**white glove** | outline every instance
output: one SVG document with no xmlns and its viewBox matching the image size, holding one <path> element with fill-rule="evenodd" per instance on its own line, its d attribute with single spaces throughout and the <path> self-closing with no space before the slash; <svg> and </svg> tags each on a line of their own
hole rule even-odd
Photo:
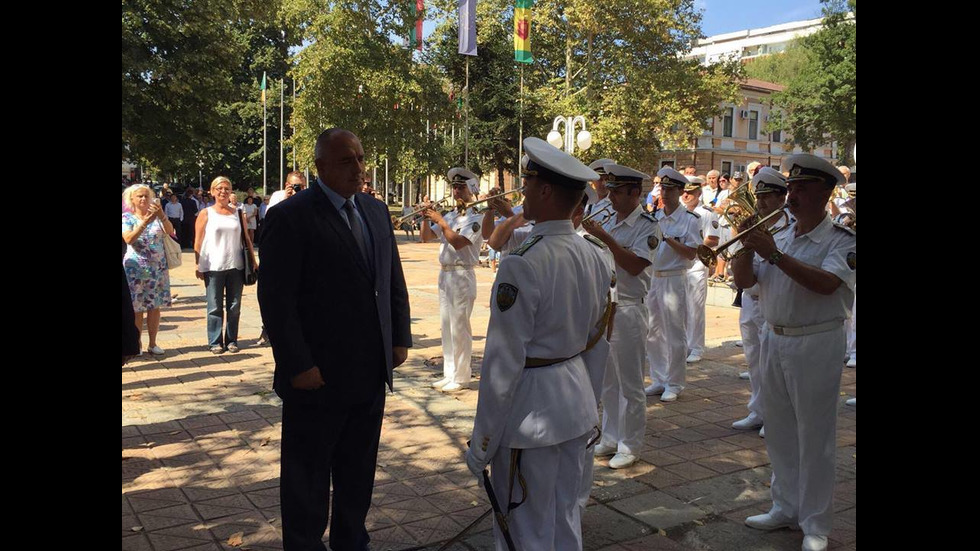
<svg viewBox="0 0 980 551">
<path fill-rule="evenodd" d="M 471 449 L 467 449 L 465 456 L 465 460 L 468 468 L 478 480 L 482 486 L 483 481 L 483 472 L 485 469 L 487 464 L 484 460 L 477 458 Z"/>
</svg>

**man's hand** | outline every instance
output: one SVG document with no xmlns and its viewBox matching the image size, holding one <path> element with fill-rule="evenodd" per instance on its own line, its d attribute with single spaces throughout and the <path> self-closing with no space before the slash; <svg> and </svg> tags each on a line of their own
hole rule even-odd
<svg viewBox="0 0 980 551">
<path fill-rule="evenodd" d="M 430 207 L 426 207 L 423 212 L 423 216 L 428 219 L 437 224 L 441 224 L 440 223 L 443 219 L 442 215 L 434 209 Z"/>
<path fill-rule="evenodd" d="M 483 486 L 483 472 L 486 467 L 486 462 L 476 457 L 471 449 L 467 449 L 465 456 L 465 460 L 468 468 L 478 480 L 480 485 Z"/>
<path fill-rule="evenodd" d="M 293 388 L 301 390 L 315 390 L 325 385 L 317 365 L 291 378 L 291 383 Z"/>
<path fill-rule="evenodd" d="M 582 226 L 587 232 L 605 242 L 610 237 L 608 233 L 604 230 L 600 224 L 594 220 L 587 220 L 582 222 Z"/>
<path fill-rule="evenodd" d="M 404 363 L 407 359 L 408 351 L 408 347 L 397 346 L 393 346 L 392 349 L 393 367 L 398 367 Z"/>
<path fill-rule="evenodd" d="M 767 259 L 776 249 L 773 236 L 765 228 L 758 228 L 748 233 L 742 240 L 742 243 L 745 248 L 756 251 L 763 259 Z"/>
<path fill-rule="evenodd" d="M 201 280 L 203 281 L 205 280 L 204 275 L 203 273 L 197 270 L 195 270 L 195 274 L 196 278 Z"/>
</svg>

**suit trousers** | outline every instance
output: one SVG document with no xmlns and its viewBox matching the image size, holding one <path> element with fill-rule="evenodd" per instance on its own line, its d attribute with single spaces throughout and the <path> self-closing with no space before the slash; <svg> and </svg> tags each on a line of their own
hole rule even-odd
<svg viewBox="0 0 980 551">
<path fill-rule="evenodd" d="M 647 299 L 647 307 L 649 311 L 649 337 L 646 342 L 646 349 L 650 370 L 650 376 L 653 383 L 663 385 L 669 390 L 679 394 L 685 387 L 686 380 L 687 320 L 687 287 L 686 274 L 666 277 L 653 277 Z"/>
<path fill-rule="evenodd" d="M 333 551 L 366 550 L 370 539 L 365 528 L 365 520 L 371 502 L 385 399 L 384 385 L 380 381 L 373 399 L 353 405 L 344 405 L 331 400 L 302 403 L 284 400 L 283 407 L 280 492 L 284 551 L 322 551 L 326 549 L 322 542 L 330 511 L 331 483 L 333 488 L 333 515 L 329 517 L 330 547 Z"/>
<path fill-rule="evenodd" d="M 520 462 L 520 471 L 526 483 L 527 495 L 523 504 L 508 513 L 507 521 L 512 538 L 520 550 L 581 550 L 583 546 L 581 531 L 581 510 L 578 501 L 586 456 L 585 447 L 589 440 L 590 432 L 581 436 L 556 445 L 523 450 Z M 518 502 L 524 496 L 515 474 L 510 472 L 511 449 L 502 446 L 496 452 L 491 462 L 491 480 L 496 497 L 502 508 L 506 508 L 509 501 Z M 494 534 L 497 551 L 507 551 L 506 543 L 494 519 Z M 512 496 L 509 491 L 510 476 L 514 476 Z"/>
<path fill-rule="evenodd" d="M 762 393 L 765 409 L 766 446 L 773 470 L 771 489 L 773 503 L 772 514 L 780 518 L 797 520 L 805 534 L 828 536 L 832 531 L 836 452 L 836 427 L 843 353 L 845 348 L 845 336 L 843 328 L 806 336 L 779 336 L 767 325 L 762 341 Z"/>
<path fill-rule="evenodd" d="M 751 395 L 747 406 L 751 416 L 757 417 L 759 421 L 764 420 L 763 403 L 761 395 L 762 377 L 761 338 L 765 322 L 758 299 L 753 298 L 749 293 L 743 291 L 742 300 L 742 305 L 739 315 L 739 322 L 744 354 L 749 368 Z"/>
<path fill-rule="evenodd" d="M 688 286 L 688 300 L 687 329 L 686 333 L 688 354 L 696 354 L 703 357 L 705 345 L 705 338 L 706 322 L 705 315 L 708 284 L 707 285 L 708 269 L 697 259 L 694 266 L 685 276 Z"/>
<path fill-rule="evenodd" d="M 618 452 L 637 455 L 641 452 L 646 427 L 646 396 L 644 392 L 643 375 L 645 365 L 644 358 L 644 343 L 647 337 L 647 311 L 642 303 L 625 304 L 620 302 L 617 306 L 606 369 L 603 382 L 602 397 L 603 411 L 601 444 L 617 447 Z"/>
<path fill-rule="evenodd" d="M 473 338 L 470 319 L 477 293 L 475 270 L 471 268 L 440 272 L 438 282 L 442 335 L 444 377 L 455 383 L 466 384 L 471 381 L 471 359 Z"/>
</svg>

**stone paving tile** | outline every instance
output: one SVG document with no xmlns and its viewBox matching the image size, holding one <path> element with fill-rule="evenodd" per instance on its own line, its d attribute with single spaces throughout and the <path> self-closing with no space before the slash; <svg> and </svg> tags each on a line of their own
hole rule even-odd
<svg viewBox="0 0 980 551">
<path fill-rule="evenodd" d="M 686 480 L 698 480 L 716 475 L 716 471 L 704 467 L 693 462 L 683 462 L 664 467 L 665 470 L 682 477 Z"/>
<path fill-rule="evenodd" d="M 617 549 L 623 551 L 689 551 L 690 548 L 685 547 L 663 535 L 658 533 L 638 539 L 620 543 L 615 547 L 611 547 L 607 549 Z"/>
<path fill-rule="evenodd" d="M 154 551 L 149 542 L 148 537 L 144 534 L 135 534 L 127 536 L 125 534 L 122 539 L 122 551 Z"/>
<path fill-rule="evenodd" d="M 770 461 L 768 455 L 764 451 L 748 450 L 739 450 L 731 452 L 696 460 L 696 463 L 719 473 L 728 473 L 740 470 L 748 469 L 763 465 L 768 465 Z"/>
<path fill-rule="evenodd" d="M 633 539 L 651 534 L 653 529 L 606 505 L 598 504 L 587 508 L 582 518 L 582 527 L 583 543 L 585 548 L 594 549 L 611 544 Z"/>
<path fill-rule="evenodd" d="M 759 467 L 757 468 L 666 487 L 664 491 L 687 503 L 693 504 L 709 513 L 720 513 L 764 501 L 768 502 L 771 498 L 769 483 L 772 471 L 767 468 Z"/>
<path fill-rule="evenodd" d="M 661 491 L 654 491 L 621 500 L 608 503 L 607 505 L 633 518 L 658 530 L 665 530 L 703 517 L 707 514 L 697 507 L 683 503 L 676 498 Z"/>
<path fill-rule="evenodd" d="M 661 467 L 682 462 L 688 460 L 668 452 L 668 451 L 644 447 L 644 451 L 640 455 L 641 460 L 656 466 Z"/>
<path fill-rule="evenodd" d="M 765 449 L 765 439 L 758 436 L 758 431 L 739 431 L 736 435 L 720 438 L 721 441 L 735 446 L 741 448 L 756 448 Z"/>
<path fill-rule="evenodd" d="M 800 531 L 778 530 L 770 532 L 761 532 L 718 517 L 716 521 L 699 524 L 693 523 L 675 531 L 668 531 L 669 538 L 692 550 L 725 550 L 748 549 L 755 551 L 782 551 L 795 550 L 801 547 L 803 536 Z"/>
<path fill-rule="evenodd" d="M 656 489 L 660 489 L 685 483 L 688 480 L 679 475 L 666 470 L 665 468 L 655 468 L 649 472 L 636 478 L 636 480 L 652 487 Z"/>
<path fill-rule="evenodd" d="M 726 420 L 723 424 L 719 423 L 717 424 L 713 423 L 695 426 L 692 430 L 696 431 L 710 438 L 715 439 L 735 435 L 742 431 L 731 428 L 730 422 Z"/>
</svg>

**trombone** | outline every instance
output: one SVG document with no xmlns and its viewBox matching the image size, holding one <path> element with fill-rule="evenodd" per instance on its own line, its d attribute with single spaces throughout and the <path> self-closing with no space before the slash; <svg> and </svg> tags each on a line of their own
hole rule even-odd
<svg viewBox="0 0 980 551">
<path fill-rule="evenodd" d="M 460 210 L 464 211 L 479 204 L 488 202 L 488 201 L 504 197 L 511 194 L 518 193 L 522 192 L 521 188 L 508 191 L 493 195 L 477 201 L 463 205 L 457 206 Z"/>
<path fill-rule="evenodd" d="M 757 222 L 745 230 L 735 235 L 728 241 L 714 249 L 702 244 L 698 246 L 696 254 L 699 260 L 706 266 L 710 266 L 716 262 L 719 255 L 728 262 L 750 250 L 744 248 L 732 253 L 726 251 L 729 247 L 738 242 L 748 233 L 768 223 L 769 221 L 781 216 L 786 217 L 786 224 L 777 228 L 768 228 L 767 231 L 774 235 L 784 230 L 789 227 L 789 215 L 785 207 L 774 211 Z"/>
</svg>

